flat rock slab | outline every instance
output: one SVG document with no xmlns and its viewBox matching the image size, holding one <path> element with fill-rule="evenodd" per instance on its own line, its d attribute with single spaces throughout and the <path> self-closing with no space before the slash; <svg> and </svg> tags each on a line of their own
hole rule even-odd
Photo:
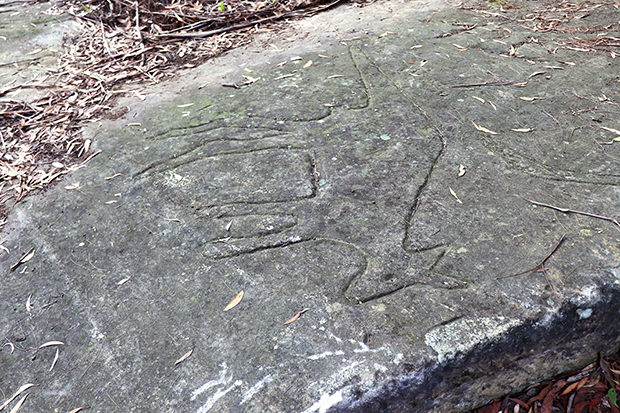
<svg viewBox="0 0 620 413">
<path fill-rule="evenodd" d="M 510 20 L 465 10 L 448 10 L 433 15 L 418 13 L 378 33 L 339 43 L 323 51 L 297 50 L 299 58 L 283 57 L 284 65 L 266 64 L 230 82 L 254 82 L 239 89 L 211 85 L 158 104 L 118 128 L 100 128 L 95 138 L 102 153 L 45 195 L 22 203 L 10 215 L 3 252 L 0 318 L 5 345 L 0 353 L 0 384 L 6 398 L 24 384 L 33 383 L 27 403 L 30 411 L 66 411 L 86 405 L 93 411 L 303 412 L 328 411 L 463 411 L 536 380 L 590 362 L 599 351 L 614 351 L 620 342 L 619 227 L 606 220 L 533 205 L 533 201 L 614 218 L 619 208 L 620 143 L 605 144 L 617 138 L 620 58 L 560 47 L 565 35 L 531 32 Z M 614 23 L 613 5 L 605 5 L 585 19 L 602 26 Z M 10 267 L 34 247 L 34 256 L 11 272 Z M 223 309 L 242 290 L 244 298 L 228 312 Z M 39 348 L 52 340 L 64 343 Z"/>
<path fill-rule="evenodd" d="M 49 77 L 54 74 L 58 67 L 58 55 L 61 50 L 64 36 L 76 36 L 79 32 L 79 24 L 69 15 L 61 12 L 54 1 L 49 2 L 31 3 L 10 0 L 0 2 L 0 102 L 7 100 L 22 100 L 31 101 L 44 95 L 37 87 L 49 81 Z"/>
</svg>

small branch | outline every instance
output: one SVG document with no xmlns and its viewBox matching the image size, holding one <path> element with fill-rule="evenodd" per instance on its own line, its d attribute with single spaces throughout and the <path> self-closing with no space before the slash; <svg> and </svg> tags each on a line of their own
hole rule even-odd
<svg viewBox="0 0 620 413">
<path fill-rule="evenodd" d="M 449 37 L 466 32 L 468 32 L 473 30 L 477 27 L 477 23 L 472 25 L 466 25 L 462 28 L 454 31 L 452 32 L 448 32 L 441 35 L 435 36 L 435 38 L 445 38 Z"/>
<path fill-rule="evenodd" d="M 102 20 L 99 20 L 100 24 L 102 39 L 104 46 L 105 49 L 108 54 L 108 55 L 112 57 L 113 55 L 109 46 L 109 44 L 106 36 L 105 31 L 104 25 Z"/>
<path fill-rule="evenodd" d="M 328 4 L 304 10 L 297 10 L 288 12 L 273 16 L 262 18 L 255 20 L 207 31 L 186 32 L 174 33 L 171 32 L 154 35 L 157 38 L 203 38 L 230 31 L 250 27 L 259 24 L 271 22 L 286 18 L 299 17 L 328 9 L 339 4 L 343 0 L 336 0 Z"/>
<path fill-rule="evenodd" d="M 591 213 L 587 212 L 558 207 L 553 205 L 543 203 L 527 199 L 525 199 L 529 202 L 535 205 L 559 211 L 559 212 L 576 214 L 590 217 L 603 220 L 610 222 L 614 224 L 620 228 L 620 222 L 616 219 L 609 217 Z"/>
<path fill-rule="evenodd" d="M 34 1 L 32 0 L 13 0 L 15 1 L 10 1 L 2 3 L 0 3 L 0 7 L 3 7 L 15 4 L 24 3 L 29 3 Z"/>
<path fill-rule="evenodd" d="M 448 88 L 466 88 L 475 87 L 496 86 L 503 86 L 512 85 L 516 83 L 517 82 L 511 81 L 498 81 L 494 82 L 475 83 L 467 84 L 460 84 L 448 86 Z"/>
<path fill-rule="evenodd" d="M 140 43 L 143 43 L 143 39 L 142 34 L 140 29 L 139 20 L 139 3 L 137 0 L 135 3 L 135 24 L 136 30 Z"/>
<path fill-rule="evenodd" d="M 277 16 L 268 17 L 257 20 L 220 28 L 208 31 L 187 32 L 175 33 L 164 33 L 155 35 L 155 37 L 160 38 L 203 38 L 226 32 L 240 29 L 252 26 L 258 24 L 266 23 L 280 19 L 286 17 L 285 15 L 275 15 Z"/>
<path fill-rule="evenodd" d="M 9 62 L 1 63 L 0 62 L 0 67 L 2 67 L 17 64 L 27 62 L 33 62 L 41 59 L 41 57 L 34 57 L 36 58 L 17 60 Z"/>
<path fill-rule="evenodd" d="M 499 277 L 496 278 L 497 280 L 509 278 L 518 276 L 526 274 L 532 272 L 542 272 L 544 273 L 547 269 L 545 266 L 546 261 L 556 252 L 565 239 L 565 233 L 556 244 L 549 254 L 541 261 L 536 265 L 524 271 L 517 273 Z M 546 279 L 546 274 L 545 277 Z"/>
<path fill-rule="evenodd" d="M 522 87 L 526 86 L 531 78 L 547 73 L 548 72 L 540 71 L 539 72 L 535 72 L 529 75 L 526 80 L 521 82 L 513 81 L 499 81 L 479 83 L 465 84 L 460 84 L 448 86 L 448 88 L 467 88 L 474 87 L 497 86 L 515 86 Z"/>
<path fill-rule="evenodd" d="M 42 84 L 36 83 L 31 83 L 29 84 L 24 84 L 18 85 L 4 89 L 5 90 L 0 90 L 0 96 L 3 96 L 10 92 L 21 89 L 34 88 L 53 88 L 57 85 Z"/>
</svg>

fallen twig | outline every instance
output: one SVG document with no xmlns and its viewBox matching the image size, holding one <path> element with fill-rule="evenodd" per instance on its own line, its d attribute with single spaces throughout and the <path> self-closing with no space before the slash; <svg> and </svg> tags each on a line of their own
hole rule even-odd
<svg viewBox="0 0 620 413">
<path fill-rule="evenodd" d="M 27 84 L 22 84 L 6 88 L 7 89 L 1 90 L 0 91 L 0 96 L 3 96 L 10 92 L 21 89 L 45 88 L 53 88 L 57 85 L 52 85 L 36 83 L 25 83 Z"/>
<path fill-rule="evenodd" d="M 555 246 L 551 251 L 544 259 L 534 266 L 524 271 L 518 273 L 512 274 L 505 276 L 497 277 L 498 280 L 503 279 L 510 278 L 526 274 L 532 272 L 542 272 L 546 271 L 545 264 L 548 259 L 556 252 L 565 239 L 565 233 L 556 244 Z"/>
<path fill-rule="evenodd" d="M 471 83 L 472 84 L 463 84 L 451 85 L 447 87 L 450 88 L 466 88 L 475 87 L 496 86 L 503 86 L 512 85 L 518 82 L 510 81 L 497 81 L 495 82 Z"/>
<path fill-rule="evenodd" d="M 0 63 L 0 67 L 8 66 L 21 63 L 29 62 L 33 62 L 41 59 L 41 57 L 36 57 L 34 58 L 28 59 L 24 59 L 16 60 L 8 62 Z"/>
<path fill-rule="evenodd" d="M 576 214 L 586 216 L 611 222 L 620 228 L 620 222 L 616 219 L 609 217 L 587 212 L 583 211 L 569 209 L 567 208 L 563 208 L 552 205 L 539 202 L 527 199 L 527 201 L 535 205 L 548 208 L 559 211 L 559 212 Z"/>
<path fill-rule="evenodd" d="M 14 0 L 12 1 L 0 3 L 0 7 L 8 6 L 10 5 L 24 3 L 30 3 L 35 1 L 33 0 Z"/>
<path fill-rule="evenodd" d="M 326 5 L 313 8 L 306 10 L 296 10 L 276 15 L 227 26 L 207 31 L 177 32 L 164 33 L 155 35 L 156 38 L 203 38 L 231 31 L 242 29 L 260 24 L 267 23 L 291 17 L 299 17 L 307 14 L 311 14 L 328 9 L 338 4 L 344 0 L 337 0 Z"/>
</svg>

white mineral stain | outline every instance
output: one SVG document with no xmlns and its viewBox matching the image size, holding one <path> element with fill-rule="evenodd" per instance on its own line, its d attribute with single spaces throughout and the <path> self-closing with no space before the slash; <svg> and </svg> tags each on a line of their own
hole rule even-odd
<svg viewBox="0 0 620 413">
<path fill-rule="evenodd" d="M 326 351 L 322 353 L 309 356 L 308 359 L 311 360 L 316 360 L 331 356 L 338 355 L 338 356 L 346 354 L 343 351 L 339 350 L 334 352 L 330 351 Z"/>
<path fill-rule="evenodd" d="M 271 375 L 267 375 L 260 380 L 256 383 L 247 391 L 243 395 L 240 404 L 241 405 L 245 403 L 249 400 L 256 394 L 266 385 L 270 383 L 274 380 Z"/>
<path fill-rule="evenodd" d="M 162 180 L 163 184 L 169 187 L 173 188 L 186 186 L 190 181 L 188 178 L 171 171 L 168 171 L 163 175 Z"/>
<path fill-rule="evenodd" d="M 393 360 L 394 365 L 395 364 L 398 365 L 404 359 L 404 355 L 401 353 L 397 353 Z"/>
<path fill-rule="evenodd" d="M 502 316 L 492 317 L 484 317 L 473 319 L 460 319 L 446 325 L 438 327 L 432 330 L 425 335 L 425 343 L 433 349 L 437 354 L 438 362 L 442 363 L 447 360 L 454 359 L 458 353 L 464 353 L 472 349 L 479 344 L 490 341 L 498 337 L 507 331 L 512 327 L 518 325 L 519 321 L 515 319 L 508 319 Z"/>
<path fill-rule="evenodd" d="M 207 413 L 214 406 L 217 401 L 223 397 L 229 392 L 242 384 L 242 380 L 236 380 L 232 385 L 227 388 L 223 390 L 219 390 L 206 401 L 197 412 L 198 413 Z"/>
<path fill-rule="evenodd" d="M 197 389 L 193 391 L 190 400 L 194 401 L 199 395 L 205 392 L 211 388 L 220 385 L 224 385 L 228 384 L 231 380 L 231 378 L 226 379 L 227 369 L 227 365 L 224 361 L 221 366 L 222 368 L 217 379 L 211 380 L 207 382 Z"/>
<path fill-rule="evenodd" d="M 324 413 L 330 408 L 341 401 L 343 400 L 342 393 L 340 390 L 335 393 L 331 395 L 329 394 L 323 394 L 320 399 L 302 413 L 309 413 L 313 412 Z"/>
<path fill-rule="evenodd" d="M 593 312 L 592 308 L 587 308 L 585 309 L 577 309 L 576 311 L 580 319 L 586 319 L 590 317 L 593 313 Z"/>
</svg>

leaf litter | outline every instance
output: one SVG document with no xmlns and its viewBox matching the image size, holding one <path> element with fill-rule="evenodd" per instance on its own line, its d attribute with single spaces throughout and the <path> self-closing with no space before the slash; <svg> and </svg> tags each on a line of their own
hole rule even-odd
<svg viewBox="0 0 620 413">
<path fill-rule="evenodd" d="M 38 350 L 40 350 L 47 347 L 57 346 L 61 346 L 65 344 L 64 343 L 60 341 L 49 341 L 40 345 L 37 349 Z"/>
<path fill-rule="evenodd" d="M 193 349 L 191 349 L 178 359 L 176 360 L 174 364 L 175 366 L 183 362 L 189 358 L 192 354 L 193 353 Z"/>
<path fill-rule="evenodd" d="M 49 370 L 49 372 L 51 372 L 55 366 L 57 362 L 59 355 L 59 350 L 57 347 L 56 350 L 54 358 Z"/>
<path fill-rule="evenodd" d="M 458 196 L 454 190 L 450 187 L 449 188 L 450 194 L 454 197 L 457 202 L 462 205 L 463 203 L 463 202 Z"/>
<path fill-rule="evenodd" d="M 241 290 L 223 310 L 225 312 L 230 310 L 235 307 L 242 301 L 244 294 L 244 290 Z"/>
<path fill-rule="evenodd" d="M 497 135 L 498 133 L 488 129 L 475 123 L 476 122 L 471 121 L 475 128 L 480 131 L 493 135 Z"/>
<path fill-rule="evenodd" d="M 291 318 L 283 323 L 283 325 L 287 325 L 292 323 L 298 320 L 301 316 L 301 315 L 310 310 L 310 308 L 304 308 Z"/>
<path fill-rule="evenodd" d="M 1 411 L 6 408 L 9 404 L 23 393 L 32 387 L 37 386 L 36 384 L 29 383 L 22 386 L 8 399 L 1 405 L 0 406 L 0 411 Z"/>
<path fill-rule="evenodd" d="M 86 122 L 97 122 L 105 118 L 118 118 L 124 113 L 110 113 L 114 103 L 120 96 L 133 93 L 140 97 L 140 82 L 158 83 L 174 75 L 177 70 L 194 67 L 225 51 L 248 43 L 257 27 L 272 27 L 279 22 L 309 16 L 346 2 L 362 4 L 371 1 L 357 0 L 335 0 L 328 2 L 317 0 L 279 0 L 272 2 L 245 0 L 226 2 L 223 11 L 219 4 L 201 0 L 194 2 L 167 0 L 155 3 L 147 0 L 129 1 L 70 0 L 53 7 L 53 13 L 72 15 L 81 25 L 80 35 L 66 40 L 58 57 L 58 68 L 35 83 L 30 80 L 0 91 L 5 98 L 0 104 L 0 127 L 3 152 L 0 156 L 0 216 L 30 193 L 42 190 L 65 175 L 83 167 L 92 157 L 91 141 L 82 135 L 82 128 Z M 12 98 L 11 92 L 27 88 L 41 90 L 41 96 L 26 101 Z M 248 79 L 246 84 L 253 83 L 255 79 Z"/>
<path fill-rule="evenodd" d="M 73 409 L 67 413 L 77 413 L 83 410 L 87 410 L 90 409 L 90 406 L 84 406 L 80 407 Z"/>
<path fill-rule="evenodd" d="M 16 270 L 19 266 L 31 260 L 34 256 L 35 252 L 35 248 L 33 247 L 27 252 L 14 264 L 10 267 L 11 272 L 12 271 Z"/>
<path fill-rule="evenodd" d="M 530 386 L 521 392 L 495 399 L 488 404 L 473 411 L 475 413 L 489 413 L 538 412 L 542 413 L 563 412 L 584 413 L 588 412 L 597 413 L 609 412 L 614 413 L 620 412 L 618 405 L 617 395 L 620 390 L 620 352 L 607 356 L 599 357 L 598 361 L 590 364 L 579 370 L 574 370 L 560 374 L 551 379 Z"/>
<path fill-rule="evenodd" d="M 29 394 L 30 393 L 26 393 L 15 405 L 10 411 L 9 413 L 18 413 L 27 398 L 28 398 Z"/>
</svg>

